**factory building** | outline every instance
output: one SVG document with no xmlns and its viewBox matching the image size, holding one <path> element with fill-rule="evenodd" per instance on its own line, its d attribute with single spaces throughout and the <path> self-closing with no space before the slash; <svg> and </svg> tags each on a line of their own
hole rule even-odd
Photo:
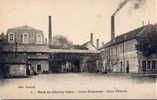
<svg viewBox="0 0 157 100">
<path fill-rule="evenodd" d="M 15 76 L 26 76 L 28 75 L 41 73 L 50 71 L 49 70 L 48 53 L 42 52 L 35 52 L 37 51 L 34 51 L 38 49 L 42 51 L 43 49 L 48 48 L 47 42 L 42 31 L 38 29 L 33 28 L 29 26 L 25 25 L 26 26 L 21 26 L 13 28 L 9 28 L 7 31 L 7 37 L 5 41 L 5 43 L 3 43 L 1 51 L 1 63 L 3 70 L 4 68 L 7 76 L 8 77 Z"/>
<path fill-rule="evenodd" d="M 148 24 L 123 34 L 119 36 L 115 37 L 114 20 L 114 16 L 112 16 L 111 19 L 111 41 L 108 42 L 99 49 L 101 51 L 102 67 L 102 72 L 110 72 L 129 73 L 157 73 L 157 53 L 155 52 L 151 53 L 151 55 L 147 56 L 146 56 L 142 53 L 145 52 L 138 49 L 137 50 L 137 45 L 141 45 L 143 43 L 139 40 L 141 40 L 148 37 L 152 35 L 157 36 L 157 29 L 156 25 L 154 25 Z M 146 46 L 145 44 L 144 48 Z M 150 41 L 152 40 L 147 40 Z M 147 44 L 150 45 L 152 44 Z M 154 47 L 149 47 L 152 48 Z"/>
<path fill-rule="evenodd" d="M 7 34 L 7 42 L 6 42 L 1 46 L 3 46 L 0 51 L 0 55 L 1 55 L 0 59 L 0 63 L 1 67 L 6 73 L 5 73 L 7 77 L 18 76 L 26 76 L 35 74 L 46 73 L 50 73 L 71 72 L 95 72 L 97 64 L 95 62 L 98 60 L 99 56 L 99 52 L 95 46 L 90 42 L 93 41 L 93 34 L 91 34 L 91 40 L 86 43 L 82 45 L 73 45 L 73 47 L 66 49 L 57 49 L 51 48 L 52 38 L 51 20 L 51 16 L 49 16 L 49 26 L 48 33 L 49 39 L 47 42 L 42 31 L 26 25 L 24 26 L 17 27 L 8 29 Z M 93 68 L 89 67 L 90 63 L 94 63 Z"/>
<path fill-rule="evenodd" d="M 26 25 L 18 27 L 8 29 L 7 34 L 8 39 L 8 43 L 12 43 L 25 44 L 42 44 L 46 43 L 46 39 L 45 41 L 43 33 L 42 31 L 31 27 Z"/>
</svg>

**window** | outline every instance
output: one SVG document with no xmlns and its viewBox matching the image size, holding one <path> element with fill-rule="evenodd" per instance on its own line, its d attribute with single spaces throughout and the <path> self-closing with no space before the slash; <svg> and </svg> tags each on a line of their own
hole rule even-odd
<svg viewBox="0 0 157 100">
<path fill-rule="evenodd" d="M 120 55 L 119 54 L 119 50 L 117 46 L 116 48 L 116 56 Z"/>
<path fill-rule="evenodd" d="M 10 33 L 9 36 L 8 41 L 11 43 L 15 42 L 14 41 L 14 33 Z"/>
<path fill-rule="evenodd" d="M 151 61 L 148 61 L 147 64 L 147 69 L 151 69 Z"/>
<path fill-rule="evenodd" d="M 156 62 L 154 61 L 152 61 L 152 69 L 155 69 L 156 67 Z"/>
<path fill-rule="evenodd" d="M 120 45 L 120 53 L 123 53 L 123 45 Z"/>
<path fill-rule="evenodd" d="M 123 67 L 123 62 L 120 62 L 121 67 L 120 70 L 122 73 L 123 69 L 122 71 Z"/>
<path fill-rule="evenodd" d="M 126 61 L 126 72 L 129 73 L 129 61 Z"/>
<path fill-rule="evenodd" d="M 24 39 L 27 39 L 27 34 L 24 34 Z"/>
<path fill-rule="evenodd" d="M 37 53 L 35 54 L 41 56 L 43 54 L 41 53 Z"/>
<path fill-rule="evenodd" d="M 110 52 L 111 57 L 113 54 L 113 49 L 111 47 Z"/>
<path fill-rule="evenodd" d="M 142 61 L 142 70 L 145 71 L 146 71 L 146 61 Z"/>
<path fill-rule="evenodd" d="M 23 33 L 23 43 L 29 43 L 28 33 Z"/>
<path fill-rule="evenodd" d="M 41 71 L 41 64 L 37 64 L 37 71 Z"/>
<path fill-rule="evenodd" d="M 42 37 L 39 33 L 37 36 L 37 43 L 41 44 L 42 42 Z"/>
<path fill-rule="evenodd" d="M 30 32 L 30 40 L 32 41 L 36 40 L 35 39 L 33 31 L 31 34 Z"/>
<path fill-rule="evenodd" d="M 10 34 L 10 41 L 13 41 L 14 40 L 13 35 L 14 34 Z"/>
</svg>

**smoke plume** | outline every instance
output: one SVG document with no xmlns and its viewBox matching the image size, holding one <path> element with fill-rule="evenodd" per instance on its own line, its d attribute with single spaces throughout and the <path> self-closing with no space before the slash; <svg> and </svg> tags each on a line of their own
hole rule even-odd
<svg viewBox="0 0 157 100">
<path fill-rule="evenodd" d="M 125 1 L 121 2 L 116 10 L 113 14 L 114 15 L 120 11 L 130 0 L 123 0 Z"/>
<path fill-rule="evenodd" d="M 138 9 L 142 7 L 145 3 L 146 0 L 125 0 L 119 4 L 117 9 L 116 10 L 113 14 L 113 16 L 117 14 L 127 3 L 131 3 L 132 6 L 133 4 L 133 9 Z"/>
<path fill-rule="evenodd" d="M 133 8 L 135 9 L 139 9 L 140 8 L 145 4 L 146 0 L 135 0 L 135 2 L 133 4 Z"/>
</svg>

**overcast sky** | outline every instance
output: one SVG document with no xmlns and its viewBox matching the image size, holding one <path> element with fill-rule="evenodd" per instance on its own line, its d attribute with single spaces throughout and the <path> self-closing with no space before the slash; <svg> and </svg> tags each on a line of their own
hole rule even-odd
<svg viewBox="0 0 157 100">
<path fill-rule="evenodd" d="M 119 3 L 123 1 L 124 0 L 0 0 L 0 32 L 6 32 L 8 28 L 12 28 L 17 26 L 28 25 L 33 27 L 44 31 L 45 37 L 49 36 L 48 35 L 48 16 L 51 15 L 53 19 L 52 20 L 52 27 L 53 35 L 55 35 L 60 34 L 65 36 L 70 40 L 77 44 L 81 44 L 89 40 L 90 33 L 93 32 L 94 34 L 94 39 L 95 39 L 99 38 L 102 43 L 102 41 L 106 42 L 110 40 L 110 35 L 111 31 L 110 26 L 110 17 L 114 11 L 115 11 L 118 6 Z M 132 3 L 128 3 L 116 16 L 116 35 L 119 35 L 131 30 L 139 27 L 142 26 L 142 21 L 145 21 L 145 25 L 146 23 L 147 25 L 149 20 L 152 24 L 157 22 L 157 19 L 155 19 L 157 12 L 156 5 L 157 0 L 146 0 L 145 4 L 140 7 L 142 8 L 135 10 L 131 8 L 133 7 Z"/>
</svg>

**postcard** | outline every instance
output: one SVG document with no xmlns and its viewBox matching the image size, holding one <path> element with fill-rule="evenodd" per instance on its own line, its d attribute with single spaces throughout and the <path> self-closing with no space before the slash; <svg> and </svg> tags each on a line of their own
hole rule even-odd
<svg viewBox="0 0 157 100">
<path fill-rule="evenodd" d="M 156 99 L 157 97 L 157 32 L 157 1 L 155 0 L 77 0 L 0 0 L 0 78 L 0 100 L 11 99 Z"/>
</svg>

